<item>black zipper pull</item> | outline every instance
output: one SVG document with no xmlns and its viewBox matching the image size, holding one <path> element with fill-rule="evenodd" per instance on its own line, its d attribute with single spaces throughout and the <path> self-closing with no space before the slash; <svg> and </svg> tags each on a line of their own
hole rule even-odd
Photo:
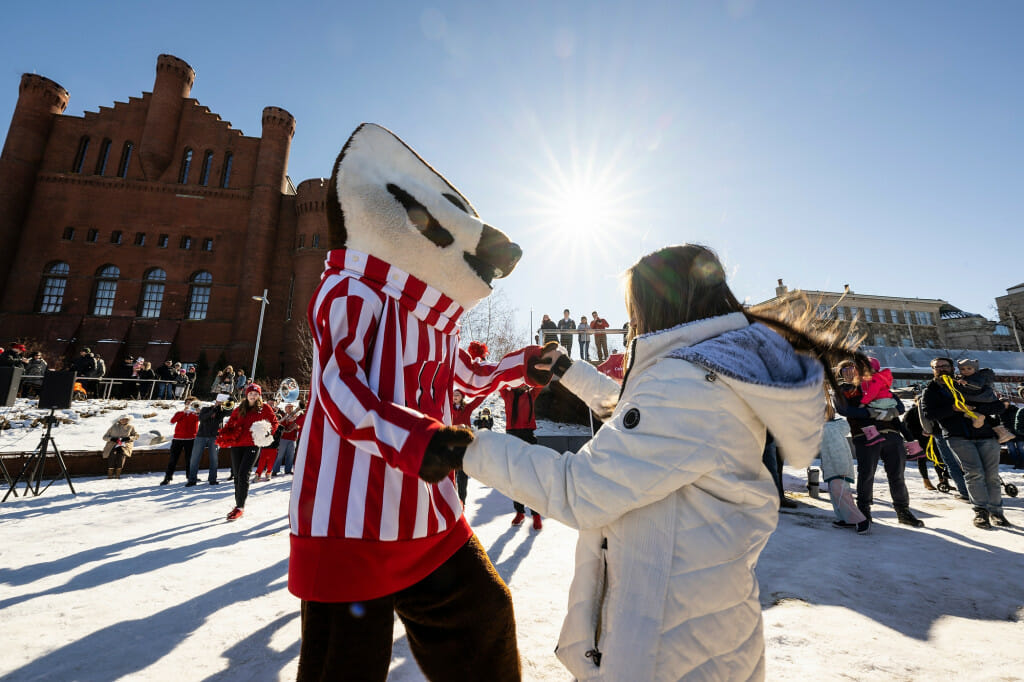
<svg viewBox="0 0 1024 682">
<path fill-rule="evenodd" d="M 602 654 L 599 650 L 595 648 L 586 652 L 584 657 L 592 659 L 595 666 L 600 667 L 601 660 Z"/>
</svg>

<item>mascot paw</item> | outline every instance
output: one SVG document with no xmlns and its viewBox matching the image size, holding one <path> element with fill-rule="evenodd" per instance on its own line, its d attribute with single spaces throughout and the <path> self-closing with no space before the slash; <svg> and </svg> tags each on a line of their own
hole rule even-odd
<svg viewBox="0 0 1024 682">
<path fill-rule="evenodd" d="M 552 377 L 552 370 L 554 363 L 561 354 L 557 341 L 549 341 L 540 350 L 538 354 L 528 356 L 526 360 L 527 368 L 526 375 L 529 382 L 536 386 L 543 386 L 548 384 Z"/>
<path fill-rule="evenodd" d="M 419 472 L 420 478 L 430 483 L 437 483 L 449 475 L 453 470 L 461 468 L 466 447 L 472 443 L 474 437 L 470 430 L 462 427 L 446 426 L 435 432 L 427 446 Z"/>
</svg>

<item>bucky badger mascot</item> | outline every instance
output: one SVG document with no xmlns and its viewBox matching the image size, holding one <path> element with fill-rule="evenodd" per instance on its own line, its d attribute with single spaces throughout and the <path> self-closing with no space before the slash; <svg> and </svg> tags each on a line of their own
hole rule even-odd
<svg viewBox="0 0 1024 682">
<path fill-rule="evenodd" d="M 536 345 L 508 355 L 495 365 L 475 361 L 459 346 L 459 316 L 491 292 L 490 281 L 510 273 L 522 253 L 505 235 L 482 222 L 468 200 L 393 133 L 377 125 L 363 124 L 351 135 L 334 164 L 327 200 L 330 248 L 321 282 L 307 310 L 315 347 L 310 403 L 295 470 L 290 507 L 289 590 L 302 600 L 302 640 L 298 676 L 300 680 L 386 679 L 390 663 L 394 613 L 403 620 L 411 649 L 422 671 L 431 680 L 519 680 L 520 668 L 510 594 L 464 517 L 449 463 L 455 450 L 473 440 L 471 432 L 450 426 L 453 388 L 472 398 L 510 385 L 546 383 L 551 374 Z"/>
</svg>

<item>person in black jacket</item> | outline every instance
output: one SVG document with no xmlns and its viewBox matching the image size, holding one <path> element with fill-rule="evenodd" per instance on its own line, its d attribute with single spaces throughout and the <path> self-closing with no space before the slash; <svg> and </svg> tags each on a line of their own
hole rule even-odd
<svg viewBox="0 0 1024 682">
<path fill-rule="evenodd" d="M 176 378 L 176 373 L 174 369 L 172 360 L 167 359 L 164 364 L 156 369 L 156 378 L 160 380 L 157 386 L 155 399 L 171 399 L 173 396 L 173 388 Z"/>
<path fill-rule="evenodd" d="M 1000 416 L 1001 423 L 1009 432 L 1015 436 L 1014 440 L 1005 443 L 1009 454 L 1014 463 L 1014 469 L 1019 469 L 1024 468 L 1024 442 L 1021 438 L 1021 434 L 1016 429 L 1017 418 L 1021 408 L 1007 400 L 1004 400 L 1005 410 Z"/>
<path fill-rule="evenodd" d="M 925 524 L 915 517 L 909 507 L 909 495 L 904 478 L 905 462 L 905 452 L 899 415 L 905 409 L 900 401 L 887 419 L 872 419 L 866 407 L 861 406 L 860 401 L 862 395 L 859 386 L 860 377 L 863 372 L 853 361 L 845 361 L 837 367 L 840 378 L 840 394 L 836 396 L 836 409 L 849 423 L 857 464 L 857 506 L 870 523 L 874 523 L 870 511 L 873 500 L 873 488 L 876 469 L 880 458 L 885 468 L 893 504 L 899 523 L 921 528 Z M 883 437 L 882 441 L 867 446 L 863 428 L 873 424 Z"/>
<path fill-rule="evenodd" d="M 991 519 L 999 526 L 1012 526 L 1003 513 L 999 475 L 1000 446 L 989 420 L 976 420 L 967 413 L 997 414 L 1004 409 L 1001 402 L 967 405 L 953 380 L 954 367 L 952 359 L 940 357 L 931 361 L 934 379 L 926 386 L 921 399 L 923 416 L 939 424 L 947 441 L 963 468 L 969 497 L 975 512 L 974 526 L 981 528 L 991 528 Z M 980 426 L 974 426 L 975 421 L 980 421 Z M 997 406 L 998 412 L 990 411 Z"/>
<path fill-rule="evenodd" d="M 540 327 L 541 341 L 541 346 L 551 341 L 557 341 L 557 325 L 551 320 L 549 316 L 545 314 L 542 319 Z"/>
<path fill-rule="evenodd" d="M 564 309 L 563 313 L 563 317 L 557 324 L 557 328 L 561 331 L 576 331 L 576 324 L 570 315 L 569 309 Z M 566 357 L 571 357 L 572 348 L 574 335 L 569 333 L 564 333 L 559 336 L 560 345 L 566 349 Z"/>
<path fill-rule="evenodd" d="M 217 394 L 215 403 L 201 408 L 198 414 L 199 420 L 198 431 L 196 435 L 188 465 L 186 487 L 193 486 L 198 483 L 198 468 L 204 448 L 209 448 L 209 476 L 208 481 L 210 485 L 218 485 L 218 454 L 219 448 L 216 442 L 216 437 L 224 419 L 231 413 L 233 406 L 230 402 L 228 394 Z"/>
<path fill-rule="evenodd" d="M 87 394 L 94 392 L 94 382 L 88 378 L 94 377 L 96 369 L 96 362 L 90 348 L 87 347 L 80 350 L 79 355 L 72 363 L 72 368 L 76 373 L 78 381 L 80 381 Z"/>
</svg>

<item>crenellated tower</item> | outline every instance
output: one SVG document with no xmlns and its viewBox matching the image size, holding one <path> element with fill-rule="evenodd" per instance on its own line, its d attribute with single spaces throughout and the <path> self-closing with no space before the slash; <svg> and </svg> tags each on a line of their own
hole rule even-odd
<svg viewBox="0 0 1024 682">
<path fill-rule="evenodd" d="M 252 303 L 251 296 L 261 294 L 264 288 L 271 288 L 271 268 L 275 266 L 275 244 L 280 217 L 282 194 L 287 185 L 287 167 L 291 141 L 295 131 L 295 119 L 290 113 L 280 107 L 265 107 L 262 116 L 262 133 L 253 178 L 251 200 L 242 256 L 246 264 L 244 281 L 238 291 L 236 306 L 238 313 L 234 346 L 251 346 L 257 329 L 259 306 Z M 287 253 L 282 253 L 281 260 L 287 260 Z"/>
<path fill-rule="evenodd" d="M 188 63 L 172 55 L 160 54 L 157 61 L 156 76 L 146 116 L 139 153 L 143 170 L 146 180 L 157 181 L 167 169 L 175 155 L 174 147 L 178 133 L 183 105 L 190 94 L 196 73 Z"/>
<path fill-rule="evenodd" d="M 47 78 L 33 74 L 24 74 L 21 79 L 18 98 L 0 159 L 0 241 L 4 246 L 0 251 L 0 288 L 6 285 L 11 267 L 17 254 L 24 221 L 41 163 L 55 119 L 66 110 L 69 99 L 69 92 L 57 83 Z"/>
</svg>

